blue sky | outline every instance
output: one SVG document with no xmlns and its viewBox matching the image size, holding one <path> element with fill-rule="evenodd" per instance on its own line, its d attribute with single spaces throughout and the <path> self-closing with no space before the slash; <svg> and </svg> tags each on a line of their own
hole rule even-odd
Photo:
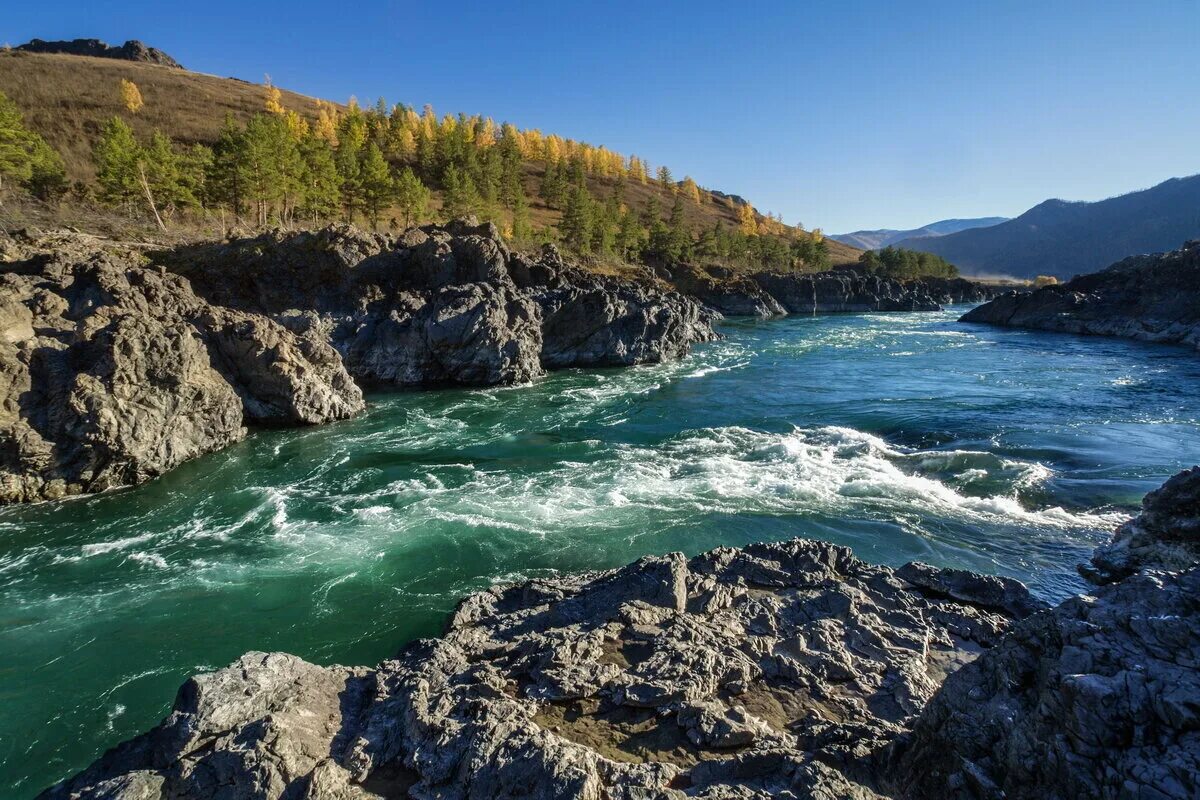
<svg viewBox="0 0 1200 800">
<path fill-rule="evenodd" d="M 31 38 L 98 37 L 115 44 L 134 37 L 166 50 L 191 69 L 258 81 L 268 72 L 277 85 L 320 97 L 431 104 L 440 111 L 479 113 L 640 155 L 707 186 L 745 195 L 760 209 L 833 232 L 880 227 L 910 228 L 941 218 L 1016 214 L 1050 196 L 1091 201 L 1200 171 L 1200 64 L 1195 56 L 1200 0 L 1136 2 L 1006 2 L 638 3 L 304 2 L 77 2 L 8 3 L 0 23 L 0 40 L 16 44 Z"/>
</svg>

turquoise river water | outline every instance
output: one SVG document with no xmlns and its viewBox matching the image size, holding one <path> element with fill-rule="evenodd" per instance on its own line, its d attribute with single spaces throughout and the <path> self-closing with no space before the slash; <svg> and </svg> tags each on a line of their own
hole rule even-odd
<svg viewBox="0 0 1200 800">
<path fill-rule="evenodd" d="M 136 489 L 58 503 L 0 509 L 0 797 L 27 797 L 88 764 L 104 749 L 156 723 L 168 710 L 177 686 L 192 672 L 223 666 L 248 649 L 291 651 L 320 663 L 375 663 L 415 637 L 434 635 L 459 597 L 497 581 L 619 565 L 646 554 L 812 535 L 848 545 L 863 559 L 895 565 L 914 559 L 1015 576 L 1049 599 L 1082 589 L 1073 567 L 1163 479 L 1200 458 L 1200 360 L 1193 351 L 1114 340 L 996 329 L 957 323 L 958 309 L 942 313 L 849 315 L 724 323 L 725 340 L 703 346 L 682 362 L 623 370 L 569 370 L 519 388 L 398 393 L 371 397 L 370 411 L 356 420 L 319 428 L 263 432 Z"/>
</svg>

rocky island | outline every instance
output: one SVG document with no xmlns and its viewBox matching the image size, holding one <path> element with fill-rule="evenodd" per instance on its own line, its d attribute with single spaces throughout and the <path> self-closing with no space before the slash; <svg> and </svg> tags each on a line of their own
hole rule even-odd
<svg viewBox="0 0 1200 800">
<path fill-rule="evenodd" d="M 1008 293 L 972 310 L 962 317 L 962 321 L 1044 330 L 1131 338 L 1150 342 L 1175 343 L 1200 347 L 1200 241 L 1190 241 L 1178 250 L 1157 254 L 1133 256 L 1116 263 L 1101 272 L 1076 277 L 1067 283 L 1043 287 L 1032 293 Z"/>
<path fill-rule="evenodd" d="M 181 688 L 172 713 L 155 729 L 108 752 L 85 772 L 43 793 L 45 800 L 73 798 L 516 798 L 601 797 L 994 798 L 1194 797 L 1200 786 L 1200 672 L 1200 575 L 1195 562 L 1159 561 L 1149 539 L 1171 539 L 1194 547 L 1200 524 L 1200 468 L 1178 476 L 1148 498 L 1142 515 L 1119 532 L 1118 543 L 1135 531 L 1143 540 L 1137 572 L 1049 609 L 1016 581 L 912 563 L 896 570 L 860 562 L 848 549 L 810 540 L 723 548 L 688 559 L 680 554 L 646 558 L 619 570 L 495 587 L 462 600 L 440 639 L 417 641 L 377 667 L 320 667 L 282 653 L 249 653 L 224 670 L 194 677 Z"/>
</svg>

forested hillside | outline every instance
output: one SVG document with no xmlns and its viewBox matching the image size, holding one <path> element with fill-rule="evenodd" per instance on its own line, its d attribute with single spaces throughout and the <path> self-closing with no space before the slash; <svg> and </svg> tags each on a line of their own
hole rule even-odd
<svg viewBox="0 0 1200 800">
<path fill-rule="evenodd" d="M 669 167 L 554 134 L 497 122 L 485 116 L 441 113 L 380 100 L 367 106 L 320 101 L 273 87 L 146 64 L 71 55 L 0 52 L 0 87 L 29 129 L 60 154 L 64 179 L 27 186 L 47 203 L 102 208 L 167 229 L 296 226 L 343 220 L 368 227 L 391 228 L 468 214 L 494 220 L 512 239 L 531 244 L 549 240 L 596 260 L 659 263 L 694 261 L 738 268 L 814 270 L 856 261 L 859 251 L 759 212 L 739 199 L 701 188 L 689 176 L 675 176 Z"/>
</svg>

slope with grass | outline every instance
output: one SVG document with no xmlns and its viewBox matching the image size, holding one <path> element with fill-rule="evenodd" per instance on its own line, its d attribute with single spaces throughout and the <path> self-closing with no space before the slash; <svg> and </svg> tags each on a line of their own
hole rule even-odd
<svg viewBox="0 0 1200 800">
<path fill-rule="evenodd" d="M 227 113 L 243 123 L 264 109 L 266 93 L 264 85 L 150 64 L 73 55 L 11 51 L 0 54 L 0 91 L 14 100 L 24 113 L 26 122 L 62 154 L 70 180 L 89 181 L 96 175 L 91 152 L 105 121 L 119 114 L 128 120 L 141 138 L 160 128 L 182 144 L 215 143 Z M 702 191 L 700 203 L 687 202 L 684 209 L 684 222 L 696 232 L 720 224 L 736 229 L 738 222 L 738 197 Z M 532 223 L 538 226 L 558 224 L 561 213 L 542 204 L 536 194 L 545 167 L 541 162 L 525 163 L 525 189 L 530 198 Z M 628 179 L 625 189 L 626 203 L 637 209 L 654 197 L 665 214 L 675 199 L 670 191 L 653 181 L 644 184 Z M 311 121 L 318 117 L 319 100 L 284 90 L 281 104 Z M 118 89 L 121 79 L 134 82 L 140 89 L 146 105 L 136 114 L 124 114 Z M 831 265 L 855 263 L 861 251 L 833 240 L 827 240 Z M 589 174 L 588 187 L 596 197 L 606 197 L 612 180 Z M 434 205 L 441 200 L 435 191 Z"/>
</svg>

